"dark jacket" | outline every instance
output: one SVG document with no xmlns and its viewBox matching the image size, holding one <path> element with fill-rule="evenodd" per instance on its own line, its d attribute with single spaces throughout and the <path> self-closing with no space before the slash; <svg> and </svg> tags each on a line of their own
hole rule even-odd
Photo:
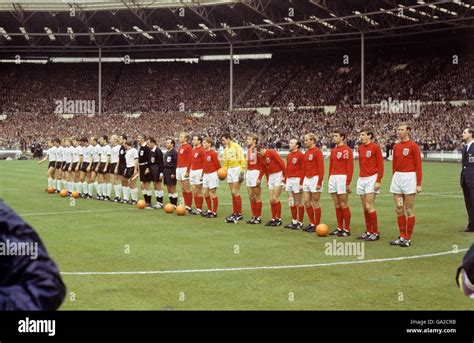
<svg viewBox="0 0 474 343">
<path fill-rule="evenodd" d="M 461 187 L 474 188 L 474 141 L 470 146 L 468 151 L 462 150 L 462 167 L 460 181 Z"/>
<path fill-rule="evenodd" d="M 56 310 L 64 300 L 66 289 L 57 267 L 50 257 L 36 232 L 0 199 L 0 243 L 3 247 L 1 251 L 0 262 L 0 311 L 9 310 Z M 20 243 L 37 246 L 37 259 L 32 259 L 32 255 L 26 255 L 16 256 L 11 249 L 7 253 L 5 248 L 7 244 L 13 245 Z"/>
</svg>

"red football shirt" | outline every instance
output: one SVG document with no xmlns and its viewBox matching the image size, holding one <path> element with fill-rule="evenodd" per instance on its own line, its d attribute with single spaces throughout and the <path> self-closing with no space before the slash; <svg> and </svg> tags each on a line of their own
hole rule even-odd
<svg viewBox="0 0 474 343">
<path fill-rule="evenodd" d="M 208 152 L 204 151 L 202 167 L 203 167 L 203 174 L 209 174 L 215 172 L 221 168 L 221 165 L 219 159 L 218 154 L 214 149 L 210 149 Z"/>
<path fill-rule="evenodd" d="M 346 145 L 344 144 L 340 146 L 337 146 L 331 150 L 329 171 L 329 175 L 346 175 L 347 177 L 346 182 L 348 186 L 351 183 L 353 174 L 354 166 L 353 151 Z"/>
<path fill-rule="evenodd" d="M 264 165 L 265 170 L 265 174 L 268 175 L 275 173 L 277 173 L 281 171 L 283 173 L 283 177 L 285 177 L 285 163 L 276 151 L 272 149 L 267 149 L 265 153 L 262 157 L 263 167 Z"/>
<path fill-rule="evenodd" d="M 180 146 L 178 150 L 177 167 L 177 168 L 181 168 L 186 167 L 188 172 L 190 171 L 192 161 L 193 151 L 192 146 L 187 143 L 185 143 Z"/>
<path fill-rule="evenodd" d="M 304 183 L 303 182 L 304 176 L 304 161 L 305 155 L 299 150 L 295 150 L 297 151 L 291 152 L 289 153 L 286 158 L 287 162 L 286 167 L 286 176 L 287 178 L 298 177 L 300 178 L 300 184 Z"/>
<path fill-rule="evenodd" d="M 358 146 L 359 161 L 359 165 L 360 169 L 359 176 L 362 177 L 368 177 L 377 174 L 377 178 L 376 182 L 380 183 L 384 173 L 384 162 L 381 150 L 378 144 L 371 142 L 367 144 L 362 144 Z"/>
<path fill-rule="evenodd" d="M 313 176 L 318 176 L 318 186 L 321 186 L 324 176 L 324 160 L 323 155 L 321 150 L 315 146 L 313 148 L 309 149 L 305 152 L 304 159 L 304 176 L 308 178 L 315 177 Z"/>
<path fill-rule="evenodd" d="M 203 163 L 205 151 L 203 147 L 201 145 L 200 147 L 194 148 L 192 152 L 193 153 L 192 155 L 191 170 L 194 170 L 203 169 L 202 165 Z"/>
<path fill-rule="evenodd" d="M 417 182 L 417 186 L 420 186 L 422 181 L 422 166 L 421 153 L 418 145 L 412 140 L 408 140 L 407 142 L 400 142 L 395 144 L 393 148 L 392 172 L 416 172 Z"/>
</svg>

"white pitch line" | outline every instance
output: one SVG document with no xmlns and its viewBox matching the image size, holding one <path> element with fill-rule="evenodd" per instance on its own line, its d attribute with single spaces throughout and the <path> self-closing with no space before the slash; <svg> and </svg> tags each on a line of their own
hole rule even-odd
<svg viewBox="0 0 474 343">
<path fill-rule="evenodd" d="M 128 211 L 136 209 L 134 208 L 117 208 L 115 209 L 92 210 L 79 210 L 75 211 L 75 210 L 71 211 L 53 212 L 44 212 L 32 213 L 18 214 L 22 217 L 29 216 L 34 216 L 39 215 L 37 216 L 46 215 L 69 214 L 86 213 L 104 212 L 119 211 Z"/>
<path fill-rule="evenodd" d="M 246 267 L 224 268 L 199 269 L 171 270 L 145 271 L 101 272 L 62 272 L 61 275 L 137 275 L 160 274 L 170 274 L 193 273 L 209 273 L 216 272 L 239 271 L 271 270 L 286 269 L 314 268 L 319 267 L 342 265 L 362 264 L 369 263 L 384 262 L 405 260 L 426 258 L 458 253 L 466 251 L 469 249 L 458 249 L 456 253 L 453 250 L 449 251 L 429 254 L 397 257 L 354 261 L 333 262 L 314 264 L 297 265 L 275 266 L 266 266 Z"/>
</svg>

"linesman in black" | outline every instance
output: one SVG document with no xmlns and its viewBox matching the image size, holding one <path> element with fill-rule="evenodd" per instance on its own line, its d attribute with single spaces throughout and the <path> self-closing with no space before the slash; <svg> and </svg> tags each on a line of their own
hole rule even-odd
<svg viewBox="0 0 474 343">
<path fill-rule="evenodd" d="M 178 195 L 176 191 L 176 186 L 177 182 L 176 177 L 177 155 L 177 152 L 175 148 L 175 141 L 170 138 L 166 140 L 166 147 L 167 151 L 164 155 L 164 162 L 163 169 L 164 183 L 167 187 L 170 203 L 177 207 Z"/>
<path fill-rule="evenodd" d="M 148 146 L 147 147 L 146 136 L 142 134 L 137 136 L 138 150 L 138 155 L 140 183 L 142 193 L 144 197 L 146 204 L 146 208 L 151 208 L 151 192 L 149 188 L 151 179 L 149 173 L 145 173 L 148 168 L 150 150 Z"/>
<path fill-rule="evenodd" d="M 155 138 L 149 138 L 147 144 L 149 149 L 150 149 L 148 165 L 148 169 L 146 172 L 154 186 L 156 202 L 154 208 L 159 209 L 163 208 L 163 197 L 164 195 L 162 187 L 163 169 L 163 154 L 161 150 L 158 146 Z"/>
<path fill-rule="evenodd" d="M 122 202 L 122 197 L 121 199 L 123 187 L 128 187 L 128 180 L 123 176 L 126 168 L 126 161 L 125 157 L 126 151 L 124 144 L 127 140 L 127 136 L 123 134 L 119 137 L 120 150 L 119 148 L 119 159 L 118 163 L 114 172 L 115 176 L 115 195 L 114 202 Z"/>
<path fill-rule="evenodd" d="M 468 215 L 468 224 L 464 232 L 474 232 L 474 145 L 473 132 L 474 132 L 472 128 L 467 128 L 462 132 L 462 137 L 464 144 L 462 155 L 462 167 L 461 171 L 460 184 L 463 190 L 464 199 L 466 208 Z"/>
</svg>

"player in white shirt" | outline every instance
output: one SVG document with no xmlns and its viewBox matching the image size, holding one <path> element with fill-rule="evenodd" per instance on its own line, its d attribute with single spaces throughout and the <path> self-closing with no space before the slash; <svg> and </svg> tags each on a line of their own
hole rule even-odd
<svg viewBox="0 0 474 343">
<path fill-rule="evenodd" d="M 82 184 L 80 180 L 80 172 L 83 159 L 83 149 L 78 138 L 73 138 L 73 141 L 72 141 L 74 149 L 73 151 L 72 166 L 71 166 L 74 184 L 73 185 L 73 189 L 81 195 L 82 191 Z"/>
<path fill-rule="evenodd" d="M 92 147 L 92 164 L 90 176 L 89 181 L 89 189 L 88 193 L 91 197 L 93 194 L 93 189 L 95 188 L 97 194 L 99 194 L 99 188 L 98 183 L 96 180 L 99 164 L 100 159 L 101 147 L 97 142 L 97 138 L 93 136 L 92 138 L 91 136 L 89 141 Z"/>
<path fill-rule="evenodd" d="M 57 157 L 56 153 L 57 151 L 56 140 L 49 139 L 47 140 L 48 148 L 46 154 L 42 160 L 38 161 L 39 165 L 43 163 L 47 160 L 49 161 L 47 173 L 48 181 L 48 188 L 53 187 L 56 191 L 56 177 L 55 179 L 56 163 Z"/>
<path fill-rule="evenodd" d="M 112 185 L 110 182 L 110 177 L 108 172 L 109 164 L 110 164 L 111 148 L 108 144 L 108 137 L 105 135 L 99 138 L 99 143 L 101 147 L 100 161 L 98 168 L 98 184 L 99 182 L 98 193 L 96 199 L 99 200 L 110 200 L 110 196 L 108 190 L 112 191 Z"/>
<path fill-rule="evenodd" d="M 63 167 L 63 161 L 64 147 L 65 143 L 63 138 L 63 140 L 59 140 L 59 141 L 56 153 L 57 157 L 56 166 L 56 171 L 57 189 L 60 190 L 56 192 L 59 192 L 63 187 L 63 173 L 64 173 L 62 169 Z"/>
<path fill-rule="evenodd" d="M 81 139 L 81 143 L 83 152 L 83 157 L 80 174 L 80 181 L 82 184 L 82 198 L 92 198 L 92 196 L 89 192 L 89 186 L 87 182 L 90 178 L 92 166 L 92 147 L 90 144 L 88 139 L 85 137 Z"/>
<path fill-rule="evenodd" d="M 134 205 L 137 203 L 138 197 L 138 190 L 136 187 L 136 180 L 139 176 L 139 172 L 138 151 L 132 147 L 132 143 L 130 141 L 126 141 L 124 144 L 126 151 L 125 155 L 126 167 L 124 172 L 124 176 L 128 181 L 127 186 L 123 187 L 123 198 L 122 202 Z M 130 195 L 131 195 L 132 200 L 128 200 Z"/>
<path fill-rule="evenodd" d="M 72 175 L 71 170 L 72 160 L 72 156 L 74 148 L 71 143 L 71 139 L 67 138 L 69 139 L 65 139 L 65 144 L 63 152 L 63 161 L 65 162 L 63 166 L 63 172 L 64 170 L 63 179 L 63 188 L 65 185 L 67 192 L 69 196 L 72 194 Z"/>
<path fill-rule="evenodd" d="M 111 183 L 110 184 L 110 192 L 107 184 L 107 195 L 111 198 L 112 185 L 116 186 L 115 187 L 115 196 L 113 200 L 115 201 L 121 197 L 121 188 L 119 193 L 117 186 L 117 182 L 121 182 L 121 178 L 117 174 L 118 168 L 119 157 L 121 146 L 119 143 L 121 143 L 118 136 L 114 134 L 110 137 L 111 149 L 110 162 L 108 170 L 109 175 Z"/>
</svg>

